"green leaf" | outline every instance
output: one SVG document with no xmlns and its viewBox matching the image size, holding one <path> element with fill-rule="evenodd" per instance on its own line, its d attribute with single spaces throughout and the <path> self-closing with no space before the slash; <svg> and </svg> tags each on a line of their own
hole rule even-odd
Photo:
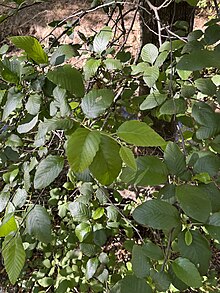
<svg viewBox="0 0 220 293">
<path fill-rule="evenodd" d="M 2 116 L 2 120 L 6 120 L 11 113 L 12 115 L 12 113 L 16 108 L 20 108 L 22 105 L 23 94 L 19 93 L 19 92 L 17 93 L 14 88 L 13 88 L 8 91 L 7 100 L 4 106 L 4 108 Z"/>
<path fill-rule="evenodd" d="M 215 226 L 216 226 L 220 227 L 220 212 L 215 212 L 217 213 L 212 213 L 214 214 L 210 215 L 208 222 L 208 225 Z"/>
<path fill-rule="evenodd" d="M 147 86 L 150 88 L 154 86 L 159 76 L 159 68 L 155 66 L 151 66 L 153 67 L 147 67 L 144 72 L 143 77 L 143 79 Z"/>
<path fill-rule="evenodd" d="M 110 184 L 116 179 L 120 172 L 122 163 L 119 154 L 119 150 L 120 148 L 118 144 L 114 140 L 109 137 L 105 135 L 101 135 L 101 141 L 99 149 L 92 163 L 89 168 L 94 177 L 102 184 L 104 185 L 108 185 Z"/>
<path fill-rule="evenodd" d="M 153 292 L 151 288 L 146 282 L 144 279 L 137 278 L 136 276 L 128 275 L 121 280 L 116 283 L 113 287 L 110 292 L 113 293 L 132 293 L 136 292 L 137 293 L 151 293 Z"/>
<path fill-rule="evenodd" d="M 202 286 L 202 279 L 197 269 L 194 264 L 189 261 L 189 260 L 185 258 L 179 257 L 172 263 L 172 268 L 177 277 L 189 286 L 194 288 L 198 288 Z"/>
<path fill-rule="evenodd" d="M 169 276 L 166 272 L 162 271 L 158 272 L 154 272 L 152 275 L 152 279 L 155 284 L 156 290 L 160 292 L 165 292 L 169 289 L 171 281 L 171 280 Z"/>
<path fill-rule="evenodd" d="M 210 45 L 211 45 L 219 41 L 220 27 L 220 25 L 216 24 L 215 24 L 208 26 L 205 31 L 204 35 L 204 39 L 207 44 Z"/>
<path fill-rule="evenodd" d="M 108 70 L 120 70 L 122 69 L 122 65 L 120 61 L 116 59 L 111 58 L 107 58 L 107 59 L 103 61 L 105 65 Z"/>
<path fill-rule="evenodd" d="M 66 96 L 66 90 L 61 88 L 58 86 L 53 90 L 54 102 L 54 106 L 58 108 L 60 111 L 60 116 L 63 117 L 67 116 L 71 113 L 69 104 L 68 103 Z"/>
<path fill-rule="evenodd" d="M 50 59 L 50 64 L 53 65 L 58 65 L 63 63 L 68 60 L 74 56 L 76 56 L 76 51 L 73 46 L 66 44 L 60 46 L 55 50 Z"/>
<path fill-rule="evenodd" d="M 201 222 L 204 223 L 207 221 L 212 210 L 211 207 L 211 202 L 208 197 L 205 191 L 203 191 L 196 186 L 186 185 L 176 186 L 176 197 L 180 204 L 180 206 L 186 214 L 187 216 L 191 217 L 196 220 Z"/>
<path fill-rule="evenodd" d="M 114 97 L 114 93 L 109 89 L 94 89 L 92 90 L 86 94 L 82 100 L 81 107 L 86 117 L 91 118 L 96 118 L 105 112 L 106 109 L 112 104 Z"/>
<path fill-rule="evenodd" d="M 195 50 L 197 51 L 193 51 L 189 54 L 186 54 L 181 58 L 177 64 L 177 69 L 182 70 L 194 71 L 201 70 L 204 68 L 215 67 L 220 68 L 220 52 L 215 51 L 201 50 Z"/>
<path fill-rule="evenodd" d="M 30 211 L 27 216 L 26 221 L 26 229 L 28 233 L 36 238 L 40 241 L 44 243 L 48 243 L 50 242 L 52 238 L 51 233 L 51 224 L 49 216 L 47 211 L 43 206 L 39 205 L 35 205 Z"/>
<path fill-rule="evenodd" d="M 207 184 L 201 184 L 198 186 L 202 191 L 204 190 L 209 198 L 211 202 L 212 208 L 212 213 L 220 211 L 220 191 L 218 187 L 216 186 L 214 182 L 211 183 Z"/>
<path fill-rule="evenodd" d="M 145 100 L 144 100 L 140 106 L 140 110 L 147 110 L 152 109 L 160 105 L 166 100 L 167 96 L 158 92 L 154 92 L 150 94 L 149 94 Z"/>
<path fill-rule="evenodd" d="M 195 173 L 208 173 L 211 177 L 216 176 L 220 168 L 220 159 L 214 155 L 215 154 L 210 153 L 199 158 L 194 165 L 193 169 Z"/>
<path fill-rule="evenodd" d="M 168 100 L 161 106 L 160 110 L 160 114 L 165 115 L 182 114 L 184 114 L 186 110 L 186 101 L 184 99 L 180 98 L 176 99 Z"/>
<path fill-rule="evenodd" d="M 86 80 L 88 80 L 95 75 L 98 69 L 101 64 L 101 60 L 99 58 L 98 60 L 96 59 L 90 58 L 92 59 L 87 60 L 84 67 L 83 68 L 85 79 Z"/>
<path fill-rule="evenodd" d="M 41 189 L 46 187 L 52 183 L 59 175 L 63 168 L 64 164 L 64 160 L 62 157 L 53 155 L 49 155 L 49 156 L 41 161 L 38 166 L 34 177 L 34 188 L 37 189 Z"/>
<path fill-rule="evenodd" d="M 38 280 L 39 285 L 43 287 L 44 288 L 46 288 L 53 285 L 54 281 L 53 282 L 53 278 L 49 277 L 45 277 Z"/>
<path fill-rule="evenodd" d="M 48 57 L 47 55 L 42 48 L 39 42 L 36 38 L 29 36 L 16 36 L 8 38 L 10 39 L 10 40 L 17 48 L 25 50 L 29 58 L 33 59 L 36 63 L 41 64 L 49 63 L 48 62 Z"/>
<path fill-rule="evenodd" d="M 164 152 L 164 161 L 167 166 L 170 173 L 170 174 L 178 176 L 182 174 L 185 170 L 186 172 L 186 163 L 184 155 L 179 148 L 176 143 L 172 142 L 169 142 L 166 147 L 165 151 Z"/>
<path fill-rule="evenodd" d="M 92 278 L 96 272 L 97 268 L 98 268 L 99 262 L 97 258 L 91 258 L 93 259 L 89 259 L 86 265 L 85 278 L 88 280 Z"/>
<path fill-rule="evenodd" d="M 91 231 L 91 227 L 90 224 L 82 222 L 81 224 L 80 222 L 80 224 L 76 226 L 75 231 L 75 233 L 80 242 L 84 241 L 85 238 L 86 240 L 86 238 Z"/>
<path fill-rule="evenodd" d="M 25 119 L 20 122 L 23 124 L 19 124 L 17 128 L 18 133 L 23 134 L 23 133 L 27 133 L 28 132 L 34 128 L 38 121 L 38 115 L 35 116 L 35 117 L 28 115 Z"/>
<path fill-rule="evenodd" d="M 145 123 L 143 122 L 133 120 L 131 121 L 127 121 L 122 124 L 118 129 L 117 132 L 117 136 L 118 134 L 119 138 L 127 142 L 128 143 L 133 144 L 137 146 L 162 146 L 166 144 L 166 143 L 162 137 L 158 134 L 150 127 Z"/>
<path fill-rule="evenodd" d="M 137 166 L 134 155 L 131 149 L 127 148 L 128 147 L 121 146 L 120 150 L 120 154 L 121 158 L 126 165 L 131 168 L 135 170 L 137 170 Z"/>
<path fill-rule="evenodd" d="M 188 229 L 185 233 L 185 243 L 188 247 L 189 246 L 191 245 L 193 238 L 192 240 L 192 235 L 190 231 Z"/>
<path fill-rule="evenodd" d="M 141 51 L 141 57 L 143 60 L 143 61 L 153 64 L 156 59 L 157 59 L 159 52 L 157 48 L 154 44 L 149 43 L 149 44 L 144 45 L 144 46 Z"/>
<path fill-rule="evenodd" d="M 84 222 L 90 219 L 91 214 L 90 210 L 84 203 L 75 201 L 69 204 L 69 209 L 72 216 L 74 220 L 80 222 Z"/>
<path fill-rule="evenodd" d="M 2 223 L 0 226 L 0 237 L 4 237 L 8 235 L 12 232 L 17 230 L 17 225 L 15 219 L 15 217 L 14 216 L 9 214 L 9 217 L 4 218 L 3 222 Z"/>
<path fill-rule="evenodd" d="M 27 197 L 27 191 L 24 189 L 18 188 L 16 191 L 16 192 L 13 198 L 12 202 L 15 207 L 20 207 L 20 208 L 25 204 Z"/>
<path fill-rule="evenodd" d="M 146 256 L 151 259 L 158 260 L 162 260 L 164 258 L 164 254 L 160 247 L 152 242 L 150 241 L 149 241 L 143 245 L 142 248 L 143 251 Z"/>
<path fill-rule="evenodd" d="M 96 220 L 100 218 L 104 215 L 104 208 L 102 207 L 98 207 L 100 208 L 97 208 L 94 212 L 92 216 L 93 219 Z"/>
<path fill-rule="evenodd" d="M 24 265 L 26 256 L 25 253 L 20 235 L 18 234 L 14 235 L 10 234 L 5 239 L 2 245 L 2 255 L 4 260 L 4 264 L 10 281 L 11 282 L 13 286 L 16 282 Z"/>
<path fill-rule="evenodd" d="M 95 37 L 93 43 L 93 50 L 97 53 L 101 54 L 104 50 L 106 50 L 108 44 L 112 37 L 112 29 L 110 27 L 106 26 L 105 25 Z"/>
<path fill-rule="evenodd" d="M 135 185 L 144 186 L 151 185 L 149 186 L 159 185 L 167 182 L 168 171 L 166 166 L 159 158 L 152 156 L 143 156 L 145 157 L 141 157 L 137 158 L 137 171 L 134 179 Z"/>
<path fill-rule="evenodd" d="M 151 266 L 149 260 L 146 256 L 142 247 L 138 245 L 134 245 L 132 251 L 132 261 L 131 259 L 132 265 L 132 270 L 136 276 L 136 277 L 141 278 L 145 278 L 150 275 L 150 270 Z"/>
<path fill-rule="evenodd" d="M 38 94 L 31 94 L 25 106 L 25 107 L 29 114 L 33 115 L 37 115 L 39 113 L 41 104 L 41 96 Z"/>
<path fill-rule="evenodd" d="M 83 128 L 79 128 L 68 138 L 66 151 L 67 155 L 68 161 L 72 170 L 76 172 L 82 172 L 91 165 L 92 162 L 95 157 L 97 152 L 99 149 L 99 147 L 101 139 L 100 133 L 97 131 L 90 131 L 87 129 Z"/>
<path fill-rule="evenodd" d="M 66 65 L 55 68 L 52 72 L 51 70 L 47 74 L 47 78 L 55 84 L 59 86 L 64 89 L 68 90 L 71 94 L 75 95 L 78 97 L 82 97 L 84 94 L 84 86 L 82 77 L 81 73 L 70 65 Z"/>
<path fill-rule="evenodd" d="M 215 226 L 207 225 L 206 226 L 205 225 L 206 229 L 211 237 L 214 239 L 218 240 L 219 243 L 220 241 L 220 228 L 219 226 Z"/>
<path fill-rule="evenodd" d="M 212 78 L 200 78 L 196 80 L 195 81 L 195 85 L 199 91 L 200 91 L 204 94 L 210 96 L 211 96 L 215 95 L 217 88 L 216 86 L 211 79 Z"/>
<path fill-rule="evenodd" d="M 107 239 L 106 233 L 104 229 L 101 229 L 94 231 L 93 236 L 93 240 L 95 244 L 101 247 L 106 243 Z"/>
<path fill-rule="evenodd" d="M 150 226 L 152 228 L 156 229 L 169 230 L 179 225 L 180 221 L 179 217 L 179 213 L 176 208 L 169 204 L 169 203 L 159 200 L 157 200 L 153 199 L 146 202 L 145 202 L 136 208 L 133 213 L 133 217 L 135 221 L 142 225 Z"/>
<path fill-rule="evenodd" d="M 178 248 L 180 253 L 182 257 L 189 259 L 196 267 L 200 273 L 201 275 L 205 275 L 207 272 L 209 268 L 211 256 L 211 253 L 208 241 L 207 240 L 199 231 L 193 230 L 188 230 L 186 231 L 182 231 L 178 236 Z M 191 236 L 191 244 L 190 242 L 186 243 L 185 238 L 186 240 L 186 233 L 189 232 Z"/>
<path fill-rule="evenodd" d="M 111 221 L 117 221 L 118 216 L 118 212 L 116 208 L 112 205 L 110 207 L 109 205 L 106 209 L 107 215 L 108 220 Z"/>
</svg>

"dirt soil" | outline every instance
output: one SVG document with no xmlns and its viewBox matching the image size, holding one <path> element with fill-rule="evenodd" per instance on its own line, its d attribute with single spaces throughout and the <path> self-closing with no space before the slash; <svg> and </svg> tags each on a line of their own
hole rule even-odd
<svg viewBox="0 0 220 293">
<path fill-rule="evenodd" d="M 91 6 L 91 1 L 87 0 L 48 0 L 47 2 L 35 4 L 35 5 L 20 11 L 12 17 L 0 24 L 0 42 L 4 41 L 6 37 L 16 35 L 32 35 L 36 37 L 40 40 L 44 39 L 51 32 L 52 28 L 47 24 L 55 20 L 61 20 L 82 10 L 89 9 Z M 61 41 L 66 43 L 79 41 L 78 30 L 88 36 L 94 34 L 94 32 L 99 30 L 108 20 L 106 14 L 100 9 L 88 14 L 80 20 L 80 26 L 76 27 L 73 39 L 73 41 L 66 36 L 61 39 Z M 140 31 L 139 22 L 137 17 L 131 32 L 128 42 L 134 49 L 138 48 L 139 40 L 138 36 Z M 197 13 L 195 20 L 195 29 L 204 29 L 204 24 L 208 19 L 208 15 Z M 130 12 L 125 18 L 125 25 L 126 29 L 129 29 L 135 12 Z M 59 35 L 63 30 L 59 27 L 54 33 L 55 36 Z M 0 14 L 8 10 L 8 8 L 4 8 L 0 3 Z M 71 21 L 76 20 L 76 17 L 72 17 Z M 46 38 L 44 42 L 48 43 L 48 38 Z M 132 4 L 133 0 L 130 4 Z"/>
</svg>

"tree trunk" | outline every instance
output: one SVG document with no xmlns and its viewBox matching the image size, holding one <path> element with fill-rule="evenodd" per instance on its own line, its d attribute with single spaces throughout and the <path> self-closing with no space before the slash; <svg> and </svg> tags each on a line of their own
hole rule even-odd
<svg viewBox="0 0 220 293">
<path fill-rule="evenodd" d="M 174 1 L 168 6 L 163 8 L 158 11 L 159 16 L 161 25 L 162 28 L 168 26 L 171 32 L 173 28 L 173 24 L 177 21 L 185 21 L 189 23 L 188 31 L 186 31 L 186 34 L 193 30 L 194 17 L 195 7 L 190 6 L 186 1 L 178 3 Z M 148 5 L 147 1 L 143 0 L 142 4 L 145 9 L 151 13 L 151 15 L 144 10 L 142 10 L 141 17 L 141 35 L 142 45 L 148 43 L 152 43 L 157 45 L 159 44 L 158 37 L 158 30 L 157 21 L 154 14 L 153 10 Z M 157 0 L 150 0 L 151 4 L 157 7 L 161 5 L 165 1 Z M 161 30 L 162 35 L 167 35 L 167 38 L 169 38 L 166 29 Z M 166 38 L 162 37 L 164 41 L 164 39 Z"/>
</svg>

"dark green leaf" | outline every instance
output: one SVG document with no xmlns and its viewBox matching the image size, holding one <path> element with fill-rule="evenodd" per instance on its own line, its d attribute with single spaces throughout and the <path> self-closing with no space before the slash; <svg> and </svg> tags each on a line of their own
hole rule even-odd
<svg viewBox="0 0 220 293">
<path fill-rule="evenodd" d="M 162 271 L 160 272 L 154 272 L 152 276 L 152 279 L 155 284 L 157 291 L 161 292 L 165 292 L 169 289 L 171 281 L 170 277 L 169 276 L 166 272 Z"/>
<path fill-rule="evenodd" d="M 196 186 L 186 185 L 180 185 L 182 186 L 177 186 L 176 191 L 176 195 L 177 199 L 179 202 L 181 207 L 186 214 L 194 219 L 203 223 L 205 223 L 209 217 L 210 214 L 212 209 L 211 208 L 211 202 L 208 197 L 207 194 Z"/>
<path fill-rule="evenodd" d="M 145 278 L 150 275 L 150 270 L 151 266 L 149 260 L 144 252 L 144 251 L 143 247 L 138 245 L 134 245 L 132 251 L 132 261 L 131 259 L 132 265 L 132 270 L 136 276 L 136 277 L 141 278 Z"/>
<path fill-rule="evenodd" d="M 190 232 L 192 239 L 191 243 L 187 246 L 185 239 L 185 235 L 186 231 L 181 232 L 178 236 L 178 247 L 182 257 L 184 257 L 190 260 L 197 268 L 201 275 L 203 275 L 207 273 L 210 264 L 211 254 L 209 244 L 207 240 L 200 232 L 192 230 L 190 230 Z"/>
<path fill-rule="evenodd" d="M 101 141 L 99 149 L 91 165 L 90 166 L 90 170 L 93 175 L 100 183 L 104 185 L 108 185 L 112 183 L 117 177 L 118 176 L 121 169 L 122 162 L 119 153 L 120 148 L 118 144 L 112 139 L 106 135 L 102 135 L 101 137 Z"/>
<path fill-rule="evenodd" d="M 195 265 L 185 258 L 179 257 L 172 263 L 172 268 L 177 277 L 189 286 L 194 288 L 198 288 L 202 286 L 202 279 Z"/>
<path fill-rule="evenodd" d="M 153 200 L 155 199 L 147 201 L 139 206 L 134 210 L 133 215 L 134 220 L 140 224 L 144 225 L 149 226 L 155 229 L 162 229 L 169 230 L 179 225 L 180 220 L 179 219 L 179 214 L 176 208 L 169 204 L 169 203 L 159 200 Z"/>
<path fill-rule="evenodd" d="M 40 241 L 44 243 L 48 243 L 50 242 L 52 238 L 51 233 L 51 224 L 49 216 L 46 210 L 43 206 L 39 205 L 37 205 L 32 208 L 31 209 L 27 216 L 26 221 L 26 228 L 28 233 L 36 238 Z"/>
<path fill-rule="evenodd" d="M 81 98 L 84 94 L 84 86 L 82 77 L 81 73 L 70 65 L 65 65 L 56 68 L 52 71 L 47 72 L 47 78 L 55 84 L 58 85 L 64 89 L 68 90 L 71 93 Z"/>
<path fill-rule="evenodd" d="M 182 173 L 186 170 L 186 163 L 184 155 L 176 144 L 172 142 L 169 142 L 166 147 L 165 151 L 164 152 L 164 161 L 168 168 L 169 172 L 173 175 L 179 176 Z"/>
<path fill-rule="evenodd" d="M 204 94 L 210 96 L 211 96 L 215 95 L 217 88 L 216 86 L 211 79 L 212 78 L 200 78 L 196 80 L 195 81 L 195 85 L 199 91 L 200 91 Z"/>
<path fill-rule="evenodd" d="M 152 289 L 151 288 L 146 282 L 144 279 L 141 279 L 131 275 L 127 275 L 129 276 L 126 276 L 121 280 L 115 284 L 113 288 L 111 289 L 110 293 L 135 293 L 133 292 L 140 293 L 152 293 Z"/>
</svg>

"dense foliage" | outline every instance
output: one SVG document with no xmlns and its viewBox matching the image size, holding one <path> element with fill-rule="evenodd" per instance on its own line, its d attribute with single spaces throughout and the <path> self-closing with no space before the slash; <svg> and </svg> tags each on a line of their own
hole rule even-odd
<svg viewBox="0 0 220 293">
<path fill-rule="evenodd" d="M 220 192 L 219 188 L 220 152 L 220 70 L 219 19 L 215 19 L 206 24 L 205 32 L 198 30 L 192 32 L 186 37 L 165 40 L 158 49 L 154 44 L 147 44 L 142 48 L 139 58 L 135 60 L 127 47 L 119 45 L 111 27 L 105 26 L 97 34 L 87 37 L 81 33 L 81 41 L 77 44 L 63 44 L 53 40 L 44 50 L 38 40 L 30 36 L 15 36 L 8 39 L 22 54 L 13 53 L 8 54 L 9 46 L 4 44 L 0 49 L 0 99 L 1 107 L 0 162 L 1 182 L 0 201 L 1 223 L 0 227 L 1 249 L 4 266 L 11 284 L 17 284 L 25 292 L 110 292 L 114 293 L 183 292 L 187 289 L 204 292 L 219 292 L 219 274 L 212 259 L 212 253 L 219 249 L 220 235 Z M 82 57 L 87 60 L 76 69 L 69 60 Z M 65 31 L 69 36 L 73 28 L 62 22 Z M 145 88 L 146 95 L 139 95 L 139 86 Z"/>
</svg>

